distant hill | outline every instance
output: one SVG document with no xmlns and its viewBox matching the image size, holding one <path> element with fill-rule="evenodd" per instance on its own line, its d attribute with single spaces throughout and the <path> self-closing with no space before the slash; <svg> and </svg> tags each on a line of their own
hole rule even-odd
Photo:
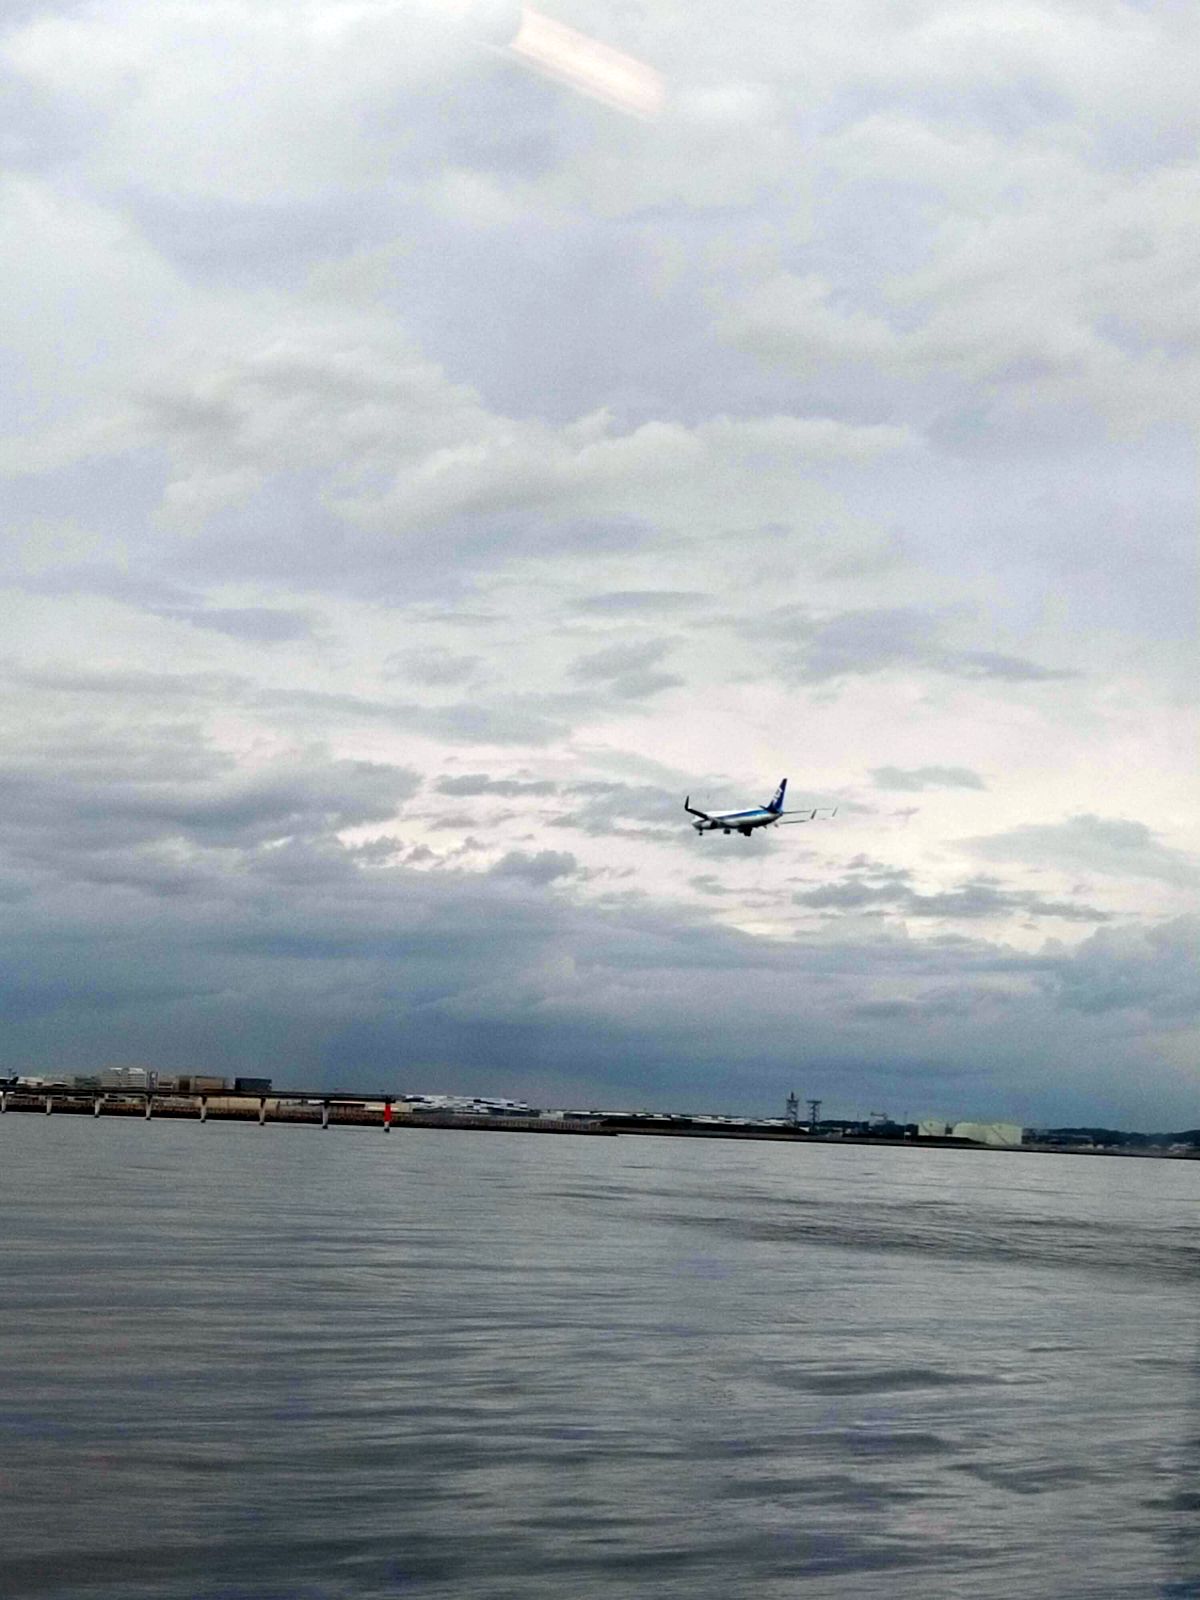
<svg viewBox="0 0 1200 1600">
<path fill-rule="evenodd" d="M 1057 1127 L 1036 1130 L 1034 1136 L 1038 1143 L 1086 1144 L 1109 1147 L 1158 1148 L 1169 1148 L 1174 1145 L 1182 1145 L 1200 1149 L 1200 1128 L 1176 1132 L 1144 1133 L 1097 1127 Z"/>
</svg>

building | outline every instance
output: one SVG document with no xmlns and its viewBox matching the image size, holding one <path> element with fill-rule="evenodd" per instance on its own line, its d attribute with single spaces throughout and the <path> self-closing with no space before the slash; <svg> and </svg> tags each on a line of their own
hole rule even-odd
<svg viewBox="0 0 1200 1600">
<path fill-rule="evenodd" d="M 107 1091 L 119 1091 L 123 1090 L 142 1092 L 153 1090 L 157 1085 L 157 1075 L 149 1068 L 141 1066 L 114 1066 L 103 1069 L 99 1076 L 99 1087 Z"/>
<path fill-rule="evenodd" d="M 965 1121 L 954 1124 L 951 1133 L 952 1137 L 992 1147 L 1020 1147 L 1023 1137 L 1023 1128 L 1019 1125 L 1003 1122 L 975 1122 Z"/>
</svg>

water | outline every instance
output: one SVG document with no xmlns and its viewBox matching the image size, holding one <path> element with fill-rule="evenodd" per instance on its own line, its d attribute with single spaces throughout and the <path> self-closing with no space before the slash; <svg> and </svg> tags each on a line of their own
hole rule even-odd
<svg viewBox="0 0 1200 1600">
<path fill-rule="evenodd" d="M 0 1121 L 0 1591 L 7 1600 L 443 1600 L 783 1599 L 1200 1597 L 1200 1357 L 1196 1310 L 1200 1164 L 636 1138 L 606 1139 L 127 1122 L 9 1115 Z"/>
</svg>

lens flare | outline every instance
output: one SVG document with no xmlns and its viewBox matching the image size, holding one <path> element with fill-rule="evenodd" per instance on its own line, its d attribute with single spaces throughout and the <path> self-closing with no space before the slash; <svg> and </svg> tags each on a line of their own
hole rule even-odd
<svg viewBox="0 0 1200 1600">
<path fill-rule="evenodd" d="M 660 113 L 666 96 L 662 76 L 648 65 L 525 6 L 519 30 L 505 51 L 539 72 L 626 113 L 647 119 Z"/>
</svg>

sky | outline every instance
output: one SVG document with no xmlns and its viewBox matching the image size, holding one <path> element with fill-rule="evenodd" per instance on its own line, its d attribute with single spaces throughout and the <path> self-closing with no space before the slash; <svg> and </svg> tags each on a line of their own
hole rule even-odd
<svg viewBox="0 0 1200 1600">
<path fill-rule="evenodd" d="M 770 0 L 743 8 L 692 0 L 501 0 L 11 0 L 0 23 L 0 675 L 0 1066 L 78 1072 L 116 1063 L 271 1074 L 282 1085 L 504 1094 L 541 1104 L 782 1114 L 787 1092 L 822 1098 L 826 1116 L 983 1117 L 1166 1129 L 1200 1124 L 1196 659 L 1200 15 L 1191 0 Z M 838 807 L 836 816 L 747 838 L 694 834 L 682 809 L 761 803 L 786 774 L 791 805 Z"/>
</svg>

